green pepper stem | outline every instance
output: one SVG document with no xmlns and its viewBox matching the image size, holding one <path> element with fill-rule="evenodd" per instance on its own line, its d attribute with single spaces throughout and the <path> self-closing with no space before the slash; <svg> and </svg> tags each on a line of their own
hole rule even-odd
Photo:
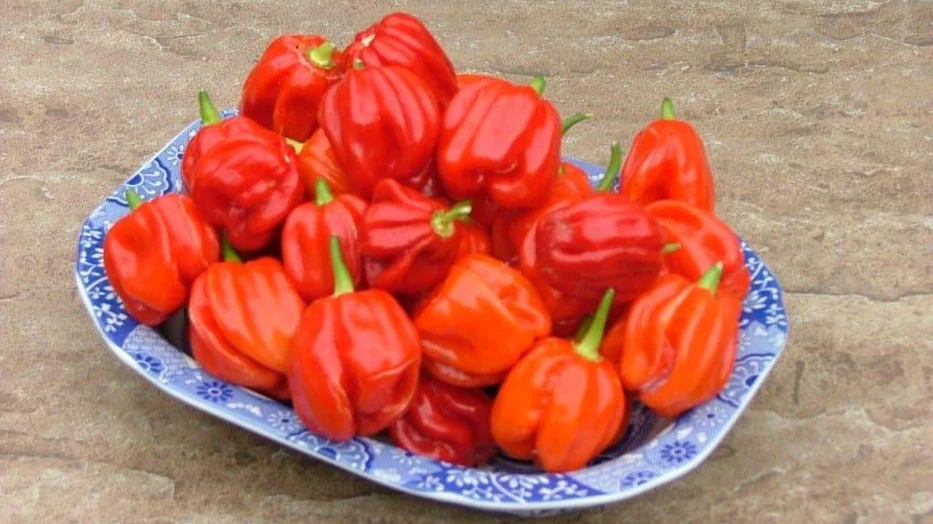
<svg viewBox="0 0 933 524">
<path fill-rule="evenodd" d="M 662 249 L 662 254 L 669 254 L 678 251 L 682 246 L 680 243 L 672 242 L 664 245 Z"/>
<path fill-rule="evenodd" d="M 594 318 L 594 314 L 587 314 L 582 318 L 580 323 L 575 334 L 574 339 L 575 343 L 580 343 L 589 330 L 593 322 Z"/>
<path fill-rule="evenodd" d="M 472 202 L 469 200 L 464 200 L 456 203 L 448 211 L 436 211 L 431 218 L 431 227 L 438 235 L 444 238 L 449 238 L 455 233 L 454 221 L 458 220 L 462 221 L 469 218 L 472 208 Z"/>
<path fill-rule="evenodd" d="M 298 155 L 303 151 L 304 144 L 296 140 L 286 137 L 285 140 L 295 151 Z"/>
<path fill-rule="evenodd" d="M 697 286 L 708 290 L 715 296 L 723 273 L 723 262 L 717 262 L 704 273 L 697 282 Z"/>
<path fill-rule="evenodd" d="M 131 188 L 127 188 L 124 195 L 130 210 L 134 210 L 140 206 L 143 202 L 137 193 Z"/>
<path fill-rule="evenodd" d="M 675 118 L 674 106 L 672 100 L 669 98 L 665 97 L 662 102 L 661 107 L 661 115 L 662 119 L 667 120 L 674 120 Z"/>
<path fill-rule="evenodd" d="M 329 69 L 334 66 L 333 57 L 333 53 L 336 48 L 332 43 L 326 41 L 318 46 L 309 50 L 308 55 L 309 60 L 317 66 L 324 69 Z"/>
<path fill-rule="evenodd" d="M 330 239 L 330 246 L 329 244 L 331 262 L 334 276 L 334 297 L 354 292 L 354 285 L 353 280 L 343 258 L 339 239 L 336 235 L 332 235 Z"/>
<path fill-rule="evenodd" d="M 357 58 L 353 60 L 352 65 L 353 69 L 362 69 L 366 66 L 362 59 L 358 58 Z"/>
<path fill-rule="evenodd" d="M 318 207 L 321 207 L 331 202 L 334 198 L 329 185 L 323 177 L 318 177 L 315 181 L 315 202 Z"/>
<path fill-rule="evenodd" d="M 546 86 L 546 79 L 542 76 L 537 76 L 530 82 L 530 86 L 537 92 L 539 96 L 543 96 Z"/>
<path fill-rule="evenodd" d="M 199 111 L 203 126 L 208 126 L 217 123 L 221 121 L 221 117 L 209 94 L 206 90 L 199 90 L 198 97 Z"/>
<path fill-rule="evenodd" d="M 605 173 L 599 183 L 596 189 L 601 192 L 610 191 L 618 178 L 622 163 L 622 152 L 620 144 L 617 142 L 613 142 L 611 146 L 611 157 Z"/>
<path fill-rule="evenodd" d="M 568 117 L 562 121 L 562 136 L 566 134 L 570 129 L 579 123 L 589 119 L 593 116 L 588 113 L 577 113 Z"/>
<path fill-rule="evenodd" d="M 242 263 L 242 258 L 232 246 L 229 242 L 227 235 L 223 235 L 221 243 L 222 255 L 223 260 L 226 262 Z"/>
<path fill-rule="evenodd" d="M 574 342 L 574 347 L 577 353 L 584 358 L 594 362 L 599 362 L 602 358 L 599 351 L 606 325 L 609 311 L 615 295 L 614 288 L 608 288 L 605 293 L 594 316 L 583 337 Z"/>
</svg>

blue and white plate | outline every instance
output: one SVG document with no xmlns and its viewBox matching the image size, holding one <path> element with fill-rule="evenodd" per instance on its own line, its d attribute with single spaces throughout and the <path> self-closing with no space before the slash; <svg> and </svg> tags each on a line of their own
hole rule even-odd
<svg viewBox="0 0 933 524">
<path fill-rule="evenodd" d="M 332 442 L 306 431 L 291 408 L 205 373 L 194 361 L 155 331 L 129 317 L 104 272 L 102 246 L 106 231 L 129 210 L 122 194 L 130 186 L 146 201 L 166 193 L 181 191 L 180 166 L 186 145 L 201 125 L 193 122 L 93 211 L 80 230 L 75 271 L 79 292 L 93 322 L 107 346 L 125 364 L 172 397 L 212 415 L 379 484 L 415 496 L 485 510 L 522 515 L 540 515 L 605 505 L 625 500 L 677 479 L 703 463 L 739 418 L 776 363 L 788 336 L 788 322 L 779 282 L 756 253 L 743 243 L 746 264 L 752 273 L 752 288 L 744 304 L 737 362 L 728 386 L 714 399 L 672 420 L 660 420 L 642 407 L 636 407 L 624 439 L 581 470 L 566 474 L 545 474 L 531 465 L 499 457 L 483 468 L 467 468 L 413 455 L 383 440 L 360 437 L 344 443 Z M 600 178 L 603 168 L 574 160 L 594 179 Z"/>
</svg>

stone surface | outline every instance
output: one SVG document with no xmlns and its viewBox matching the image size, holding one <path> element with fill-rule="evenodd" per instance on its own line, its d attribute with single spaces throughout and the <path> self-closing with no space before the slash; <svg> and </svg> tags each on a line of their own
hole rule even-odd
<svg viewBox="0 0 933 524">
<path fill-rule="evenodd" d="M 719 181 L 719 210 L 757 248 L 786 285 L 792 326 L 789 347 L 767 385 L 712 459 L 688 477 L 629 503 L 552 520 L 556 522 L 748 522 L 933 523 L 933 80 L 933 2 L 852 0 L 739 2 L 563 1 L 518 0 L 510 2 L 393 2 L 392 8 L 416 12 L 434 29 L 460 69 L 495 72 L 521 81 L 538 72 L 549 76 L 548 96 L 564 111 L 591 110 L 597 118 L 576 128 L 567 142 L 568 154 L 603 162 L 611 139 L 626 141 L 656 113 L 660 97 L 668 94 L 705 137 Z M 148 386 L 105 351 L 76 297 L 72 276 L 74 244 L 80 222 L 99 200 L 195 116 L 194 92 L 204 85 L 225 105 L 235 105 L 242 78 L 271 36 L 287 31 L 323 32 L 342 43 L 389 8 L 378 2 L 258 2 L 7 0 L 0 28 L 0 522 L 188 523 L 293 522 L 489 522 L 493 517 L 401 496 L 283 449 L 182 406 Z"/>
</svg>

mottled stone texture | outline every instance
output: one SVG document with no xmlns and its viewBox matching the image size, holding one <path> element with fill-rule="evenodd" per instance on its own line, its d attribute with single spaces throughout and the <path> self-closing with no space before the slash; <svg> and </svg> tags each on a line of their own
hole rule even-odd
<svg viewBox="0 0 933 524">
<path fill-rule="evenodd" d="M 416 12 L 433 28 L 460 69 L 496 72 L 522 81 L 539 72 L 549 76 L 548 96 L 564 111 L 591 110 L 597 117 L 575 129 L 567 142 L 568 153 L 602 163 L 612 139 L 628 142 L 639 127 L 657 114 L 660 97 L 668 94 L 705 137 L 718 179 L 719 210 L 758 249 L 786 285 L 792 326 L 789 346 L 770 381 L 712 459 L 686 478 L 624 505 L 552 520 L 556 522 L 747 522 L 932 523 L 933 508 L 933 2 L 851 0 L 685 1 L 666 3 L 652 1 L 372 2 L 346 7 L 344 2 L 5 0 L 0 21 L 0 522 L 158 523 L 488 521 L 489 516 L 400 496 L 225 425 L 165 397 L 117 362 L 99 341 L 76 296 L 72 273 L 78 224 L 106 194 L 195 116 L 195 91 L 204 85 L 225 105 L 235 105 L 241 80 L 270 37 L 285 31 L 321 32 L 342 43 L 391 8 Z"/>
</svg>

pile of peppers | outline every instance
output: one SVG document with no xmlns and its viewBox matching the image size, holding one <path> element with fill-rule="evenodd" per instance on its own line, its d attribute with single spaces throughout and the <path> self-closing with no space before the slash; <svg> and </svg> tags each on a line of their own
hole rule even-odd
<svg viewBox="0 0 933 524">
<path fill-rule="evenodd" d="M 342 50 L 320 35 L 290 34 L 274 39 L 245 78 L 238 116 L 222 119 L 206 91 L 198 95 L 202 126 L 186 147 L 182 165 L 183 192 L 143 201 L 130 189 L 125 195 L 130 212 L 111 227 L 103 244 L 106 274 L 129 314 L 145 325 L 158 326 L 177 315 L 184 316 L 192 354 L 207 373 L 292 405 L 308 430 L 335 441 L 382 434 L 410 452 L 473 467 L 501 453 L 556 473 L 579 469 L 625 435 L 629 411 L 637 401 L 664 417 L 675 417 L 715 396 L 725 386 L 736 359 L 740 305 L 751 285 L 738 238 L 714 210 L 714 180 L 700 135 L 664 99 L 660 116 L 635 136 L 627 155 L 613 142 L 605 175 L 593 188 L 581 168 L 561 159 L 562 136 L 590 116 L 582 113 L 563 118 L 546 96 L 543 77 L 523 83 L 479 74 L 460 74 L 428 28 L 411 14 L 393 13 L 362 31 Z"/>
</svg>

